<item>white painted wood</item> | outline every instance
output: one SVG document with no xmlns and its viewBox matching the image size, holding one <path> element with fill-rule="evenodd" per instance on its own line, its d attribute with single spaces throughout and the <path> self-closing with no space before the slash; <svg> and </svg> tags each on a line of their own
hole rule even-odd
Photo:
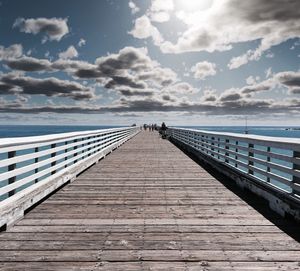
<svg viewBox="0 0 300 271">
<path fill-rule="evenodd" d="M 43 160 L 39 162 L 35 163 L 10 171 L 0 174 L 0 181 L 2 181 L 6 179 L 20 175 L 33 170 L 36 168 L 42 167 L 46 165 L 50 165 L 53 162 L 64 158 L 74 154 L 77 154 L 91 147 L 95 147 L 100 143 L 95 143 L 93 144 L 78 148 L 69 152 L 65 153 Z M 125 132 L 120 132 L 122 133 L 116 133 L 116 135 L 108 139 L 104 140 L 101 144 L 111 141 L 113 141 L 115 138 L 124 133 Z M 77 142 L 77 143 L 76 147 L 82 145 L 82 142 Z M 53 153 L 53 150 L 52 152 L 50 148 L 48 154 Z M 80 156 L 76 156 L 77 158 Z"/>
<path fill-rule="evenodd" d="M 172 127 L 167 130 L 169 136 L 195 149 L 204 155 L 206 155 L 220 163 L 224 164 L 236 171 L 246 173 L 237 166 L 243 167 L 248 170 L 248 175 L 261 182 L 267 182 L 254 175 L 257 173 L 267 177 L 267 181 L 275 180 L 291 188 L 296 196 L 300 195 L 298 186 L 296 186 L 300 177 L 300 171 L 296 169 L 300 163 L 300 157 L 294 157 L 292 153 L 297 153 L 300 148 L 300 139 L 288 138 L 270 137 L 229 133 L 221 133 Z M 266 167 L 266 171 L 256 166 L 259 165 Z M 280 149 L 287 153 L 277 153 L 277 149 Z M 267 185 L 274 186 L 274 184 L 268 182 Z M 278 189 L 283 190 L 281 186 L 277 186 Z M 263 157 L 255 157 L 260 154 Z M 274 174 L 274 170 L 280 174 Z M 290 190 L 285 192 L 289 194 Z M 275 153 L 272 149 L 276 149 Z M 262 146 L 266 149 L 261 149 Z M 276 159 L 275 161 L 270 158 Z"/>
<path fill-rule="evenodd" d="M 65 165 L 81 159 L 89 154 L 91 154 L 96 151 L 97 152 L 98 152 L 108 147 L 112 144 L 117 142 L 129 135 L 127 133 L 120 138 L 117 136 L 112 137 L 108 143 L 107 139 L 106 144 L 102 144 L 94 149 L 90 149 L 92 150 L 76 155 L 78 156 L 73 156 L 69 159 L 57 164 L 54 166 L 45 169 L 22 179 L 13 183 L 0 188 L 0 196 L 8 192 L 18 188 L 35 180 L 36 179 L 46 175 L 52 172 L 52 171 L 64 168 Z M 60 160 L 67 156 L 64 153 L 60 155 L 46 160 L 43 160 L 40 164 L 40 166 L 48 165 L 52 163 L 51 162 L 55 161 L 55 159 Z M 82 151 L 81 149 L 86 149 L 84 148 L 73 150 L 68 156 L 76 153 L 80 153 Z M 34 163 L 36 164 L 29 165 L 34 167 L 29 169 L 29 171 L 33 170 L 35 166 L 40 163 Z M 93 144 L 96 145 L 98 144 Z"/>
<path fill-rule="evenodd" d="M 129 127 L 125 128 L 120 128 L 108 129 L 88 131 L 79 132 L 65 133 L 55 134 L 40 136 L 26 137 L 8 138 L 4 138 L 0 139 L 0 153 L 4 153 L 12 151 L 16 151 L 38 147 L 41 147 L 57 143 L 79 139 L 90 136 L 95 136 L 100 135 L 111 134 L 119 131 L 131 129 L 138 129 L 135 127 Z"/>
<path fill-rule="evenodd" d="M 23 190 L 12 196 L 6 199 L 0 203 L 0 228 L 4 225 L 10 226 L 18 220 L 23 217 L 25 209 L 26 210 L 67 182 L 75 179 L 77 175 L 95 163 L 97 163 L 99 160 L 134 136 L 139 132 L 139 128 L 128 130 L 128 135 L 119 140 L 116 140 L 116 142 L 109 145 L 103 149 L 99 152 L 94 153 L 87 157 L 86 157 L 78 163 L 71 165 L 70 167 L 64 168 L 60 171 Z"/>
<path fill-rule="evenodd" d="M 0 196 L 4 195 L 9 192 L 12 193 L 17 189 L 38 179 L 51 174 L 59 174 L 65 167 L 69 167 L 74 163 L 80 163 L 94 154 L 100 154 L 106 150 L 128 139 L 136 134 L 140 129 L 136 127 L 127 127 L 125 128 L 120 128 L 81 132 L 60 134 L 35 137 L 7 139 L 0 139 L 0 152 L 6 151 L 13 152 L 20 150 L 32 149 L 34 149 L 33 153 L 19 155 L 0 161 L 0 167 L 4 168 L 13 165 L 18 165 L 10 170 L 0 174 L 0 183 L 12 178 L 16 178 L 27 172 L 35 172 L 29 176 L 20 179 L 12 183 L 6 185 L 0 188 Z M 37 148 L 45 147 L 50 146 L 45 150 L 36 151 Z M 32 162 L 30 165 L 21 165 L 25 162 Z M 45 155 L 51 155 L 51 157 L 45 159 Z M 17 140 L 13 146 L 12 140 Z M 63 142 L 61 146 L 56 145 Z M 43 167 L 47 167 L 42 170 L 39 170 Z M 69 142 L 69 144 L 64 143 Z"/>
</svg>

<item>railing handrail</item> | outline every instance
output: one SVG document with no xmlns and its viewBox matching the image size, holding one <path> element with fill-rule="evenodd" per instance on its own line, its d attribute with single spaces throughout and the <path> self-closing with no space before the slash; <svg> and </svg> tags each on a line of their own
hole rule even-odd
<svg viewBox="0 0 300 271">
<path fill-rule="evenodd" d="M 71 139 L 74 137 L 88 136 L 89 135 L 106 133 L 131 129 L 135 129 L 138 127 L 133 127 L 128 127 L 113 128 L 105 129 L 91 130 L 75 132 L 59 133 L 46 135 L 34 136 L 19 137 L 5 138 L 0 138 L 0 148 L 13 146 L 17 146 L 29 144 L 40 143 L 53 142 L 51 141 L 58 140 Z"/>
<path fill-rule="evenodd" d="M 136 134 L 140 129 L 140 127 L 127 127 L 75 132 L 38 136 L 2 139 L 0 142 L 0 153 L 4 154 L 0 162 L 0 199 L 4 197 L 9 198 L 14 195 L 19 193 L 19 190 L 25 189 L 24 185 L 34 186 L 38 182 L 45 179 L 58 173 L 64 174 L 63 168 L 71 169 L 73 165 L 80 166 L 85 166 L 85 159 L 93 157 L 102 157 L 106 155 L 106 150 L 111 151 Z"/>
<path fill-rule="evenodd" d="M 170 137 L 192 148 L 194 151 L 212 159 L 216 165 L 221 164 L 228 167 L 241 176 L 246 176 L 269 187 L 279 190 L 289 197 L 296 197 L 298 201 L 300 198 L 300 139 L 263 136 L 233 133 L 225 133 L 175 127 L 170 127 L 167 131 Z"/>
<path fill-rule="evenodd" d="M 221 136 L 225 136 L 230 138 L 233 139 L 241 139 L 257 141 L 268 142 L 284 144 L 288 145 L 292 145 L 296 144 L 296 145 L 300 144 L 300 138 L 295 138 L 279 137 L 267 136 L 248 134 L 235 133 L 227 132 L 219 132 L 203 130 L 193 129 L 184 128 L 171 126 L 170 129 L 184 130 L 187 131 L 196 132 L 209 135 Z"/>
<path fill-rule="evenodd" d="M 0 160 L 0 199 L 4 199 L 0 202 L 0 227 L 10 224 L 23 216 L 26 210 L 41 200 L 66 183 L 73 180 L 86 169 L 94 164 L 125 142 L 137 134 L 141 129 L 136 127 L 126 127 L 65 133 L 30 137 L 10 138 L 0 139 L 0 153 L 4 154 L 4 158 Z"/>
</svg>

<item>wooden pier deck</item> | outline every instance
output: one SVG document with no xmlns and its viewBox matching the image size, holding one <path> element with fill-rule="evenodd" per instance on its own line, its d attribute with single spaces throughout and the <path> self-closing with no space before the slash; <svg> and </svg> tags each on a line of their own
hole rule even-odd
<svg viewBox="0 0 300 271">
<path fill-rule="evenodd" d="M 67 185 L 32 210 L 21 220 L 5 232 L 0 233 L 0 270 L 179 270 L 300 270 L 300 244 L 277 227 L 218 181 L 176 147 L 166 140 L 161 140 L 156 132 L 142 132 L 82 174 L 73 182 Z M 285 223 L 283 219 L 277 223 Z"/>
</svg>

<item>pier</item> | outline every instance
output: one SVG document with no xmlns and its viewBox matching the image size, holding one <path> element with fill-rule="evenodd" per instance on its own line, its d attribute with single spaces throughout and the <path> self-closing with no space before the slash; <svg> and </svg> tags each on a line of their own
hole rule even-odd
<svg viewBox="0 0 300 271">
<path fill-rule="evenodd" d="M 1 142 L 1 153 L 8 153 L 7 158 L 2 161 L 1 167 L 8 167 L 8 171 L 0 174 L 0 181 L 8 181 L 0 190 L 0 196 L 5 197 L 0 204 L 1 223 L 0 244 L 0 270 L 199 270 L 203 271 L 214 270 L 300 270 L 300 245 L 296 237 L 300 226 L 285 217 L 297 220 L 299 213 L 298 171 L 300 143 L 296 141 L 283 142 L 246 135 L 238 138 L 232 134 L 217 134 L 172 128 L 168 130 L 168 140 L 162 139 L 157 132 L 143 131 L 136 127 L 84 133 L 74 133 L 25 139 L 17 144 L 7 140 Z M 281 154 L 271 150 L 278 147 L 294 151 Z M 18 155 L 18 150 L 30 149 L 35 151 L 22 153 Z M 281 170 L 290 175 L 285 177 L 277 173 Z M 286 164 L 277 163 L 272 159 L 284 160 Z M 266 169 L 255 165 L 259 162 L 265 165 Z M 18 175 L 31 173 L 18 179 Z M 262 212 L 269 204 L 271 208 Z M 17 165 L 26 162 L 22 167 Z M 261 175 L 255 174 L 256 169 Z"/>
</svg>

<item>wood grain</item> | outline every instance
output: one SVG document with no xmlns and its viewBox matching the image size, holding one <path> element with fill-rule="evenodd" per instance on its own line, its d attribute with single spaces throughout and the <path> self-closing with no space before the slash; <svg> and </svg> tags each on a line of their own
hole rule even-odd
<svg viewBox="0 0 300 271">
<path fill-rule="evenodd" d="M 240 198 L 169 142 L 160 138 L 156 132 L 142 132 L 78 177 L 73 183 L 69 184 L 32 210 L 20 221 L 7 231 L 0 234 L 0 270 L 189 270 L 300 270 L 300 244 L 275 225 L 286 225 L 285 219 L 275 217 L 270 221 Z M 295 225 L 286 226 L 291 231 L 296 231 L 300 228 Z"/>
</svg>

